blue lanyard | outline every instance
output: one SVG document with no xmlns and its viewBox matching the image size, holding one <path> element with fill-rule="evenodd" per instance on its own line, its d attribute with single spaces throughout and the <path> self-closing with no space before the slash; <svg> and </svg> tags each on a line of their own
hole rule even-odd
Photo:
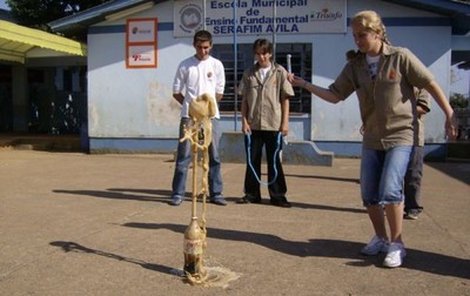
<svg viewBox="0 0 470 296">
<path fill-rule="evenodd" d="M 276 180 L 278 176 L 278 174 L 276 162 L 277 156 L 278 156 L 281 149 L 281 146 L 282 136 L 281 132 L 278 132 L 277 136 L 276 147 L 275 154 L 274 152 L 273 159 L 274 157 L 273 162 L 274 170 L 275 174 L 273 178 L 270 182 L 263 182 L 257 174 L 251 162 L 251 134 L 245 134 L 245 136 L 247 140 L 247 163 L 256 179 L 260 184 L 267 186 L 272 185 Z"/>
</svg>

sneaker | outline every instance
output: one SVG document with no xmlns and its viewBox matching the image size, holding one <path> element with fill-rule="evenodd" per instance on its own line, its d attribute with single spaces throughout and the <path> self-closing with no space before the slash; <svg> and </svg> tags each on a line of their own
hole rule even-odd
<svg viewBox="0 0 470 296">
<path fill-rule="evenodd" d="M 182 203 L 183 199 L 181 196 L 173 196 L 170 202 L 168 203 L 173 206 L 178 206 Z"/>
<path fill-rule="evenodd" d="M 390 245 L 388 252 L 383 262 L 383 265 L 387 267 L 392 268 L 398 267 L 402 265 L 403 260 L 406 255 L 406 251 L 403 244 L 398 242 L 392 242 Z"/>
<path fill-rule="evenodd" d="M 417 209 L 410 209 L 412 210 L 407 210 L 404 215 L 405 220 L 406 219 L 413 220 L 417 220 L 420 213 L 421 212 Z"/>
<path fill-rule="evenodd" d="M 227 201 L 221 196 L 216 196 L 218 197 L 211 198 L 210 202 L 214 204 L 222 206 L 226 206 L 227 205 Z"/>
<path fill-rule="evenodd" d="M 376 234 L 366 246 L 362 248 L 361 252 L 364 256 L 365 255 L 371 256 L 379 254 L 381 252 L 387 252 L 389 244 L 387 240 L 383 238 L 379 238 Z"/>
</svg>

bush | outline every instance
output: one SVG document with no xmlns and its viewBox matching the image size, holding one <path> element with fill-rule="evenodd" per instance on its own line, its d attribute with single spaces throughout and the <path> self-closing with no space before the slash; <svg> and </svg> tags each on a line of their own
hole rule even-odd
<svg viewBox="0 0 470 296">
<path fill-rule="evenodd" d="M 450 96 L 450 104 L 454 109 L 461 108 L 467 108 L 469 104 L 469 100 L 463 94 L 455 93 Z"/>
</svg>

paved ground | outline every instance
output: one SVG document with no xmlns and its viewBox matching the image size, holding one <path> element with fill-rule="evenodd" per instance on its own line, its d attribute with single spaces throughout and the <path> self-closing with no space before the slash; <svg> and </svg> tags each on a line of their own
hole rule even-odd
<svg viewBox="0 0 470 296">
<path fill-rule="evenodd" d="M 391 270 L 381 267 L 381 258 L 360 256 L 358 252 L 371 235 L 371 226 L 360 202 L 358 181 L 359 159 L 335 159 L 333 167 L 285 166 L 292 208 L 284 209 L 267 205 L 243 205 L 234 203 L 241 195 L 244 164 L 223 164 L 225 194 L 229 202 L 227 208 L 208 204 L 208 248 L 206 256 L 209 265 L 227 268 L 241 276 L 224 288 L 210 288 L 194 287 L 184 283 L 177 273 L 183 266 L 182 244 L 184 231 L 190 220 L 191 202 L 184 202 L 179 208 L 167 205 L 173 166 L 170 155 L 88 155 L 76 153 L 57 153 L 0 149 L 0 295 L 343 295 L 470 295 L 470 163 L 426 163 L 423 192 L 425 211 L 417 221 L 405 221 L 404 236 L 409 254 L 403 267 Z"/>
</svg>

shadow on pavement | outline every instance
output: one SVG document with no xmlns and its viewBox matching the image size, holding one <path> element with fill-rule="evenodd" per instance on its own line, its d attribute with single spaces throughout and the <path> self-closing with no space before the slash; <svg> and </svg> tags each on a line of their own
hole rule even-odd
<svg viewBox="0 0 470 296">
<path fill-rule="evenodd" d="M 461 181 L 466 184 L 470 185 L 470 162 L 426 162 L 426 166 L 427 165 L 453 178 Z"/>
<path fill-rule="evenodd" d="M 94 249 L 88 248 L 79 244 L 74 242 L 60 241 L 55 241 L 50 243 L 50 245 L 61 248 L 65 252 L 70 252 L 85 253 L 97 255 L 117 260 L 135 264 L 140 265 L 141 267 L 155 271 L 172 275 L 178 275 L 176 269 L 166 266 L 152 263 L 148 263 L 144 261 L 115 254 Z"/>
<path fill-rule="evenodd" d="M 355 259 L 362 261 L 348 263 L 348 265 L 357 266 L 364 266 L 371 265 L 382 266 L 377 256 L 371 257 L 365 257 L 359 254 L 359 250 L 365 245 L 362 243 L 338 240 L 318 239 L 311 239 L 309 242 L 285 240 L 275 235 L 249 232 L 244 231 L 212 228 L 207 228 L 208 237 L 218 239 L 238 241 L 244 241 L 257 244 L 273 250 L 279 252 L 294 256 L 304 257 L 313 256 L 320 257 L 343 258 Z M 441 275 L 458 277 L 468 279 L 470 278 L 470 260 L 463 259 L 429 252 L 412 249 L 407 249 L 407 257 L 402 268 L 407 268 Z M 162 223 L 164 224 L 150 223 L 131 223 L 124 223 L 123 226 L 130 227 L 148 229 L 166 229 L 183 234 L 187 226 L 185 225 Z"/>
<path fill-rule="evenodd" d="M 55 193 L 63 193 L 75 195 L 83 195 L 93 197 L 112 199 L 125 200 L 148 201 L 159 202 L 168 204 L 170 201 L 171 191 L 167 190 L 134 189 L 121 189 L 111 188 L 106 191 L 92 190 L 69 190 L 57 189 L 52 191 Z M 324 205 L 312 204 L 295 202 L 291 202 L 293 208 L 294 207 L 308 209 L 327 210 L 334 211 L 358 213 L 367 213 L 365 209 L 350 208 L 346 208 Z M 240 198 L 227 197 L 226 200 L 236 202 L 240 200 Z M 186 201 L 191 201 L 191 193 L 185 193 Z M 259 205 L 267 205 L 271 206 L 268 199 L 266 199 Z M 133 194 L 136 193 L 150 194 L 148 195 Z"/>
<path fill-rule="evenodd" d="M 312 209 L 320 210 L 337 211 L 342 212 L 363 213 L 367 213 L 367 211 L 363 208 L 351 208 L 339 207 L 327 205 L 323 205 L 307 203 L 296 202 L 289 199 L 289 201 L 291 204 L 293 208 Z M 252 206 L 259 206 L 257 205 L 266 206 L 272 206 L 270 203 L 268 198 L 263 198 L 260 203 L 254 204 L 249 204 Z M 241 201 L 241 197 L 226 197 L 225 199 L 228 201 L 232 201 L 237 204 Z M 249 205 L 245 205 L 241 204 L 241 206 L 247 206 Z"/>
<path fill-rule="evenodd" d="M 57 189 L 52 191 L 55 193 L 63 193 L 75 195 L 83 195 L 93 197 L 112 199 L 129 200 L 145 201 L 149 201 L 167 203 L 170 201 L 171 191 L 167 190 L 158 190 L 136 189 L 120 189 L 112 188 L 105 191 L 101 190 L 71 190 Z M 190 195 L 186 193 L 186 197 L 190 197 Z M 148 195 L 141 195 L 143 194 L 150 194 Z"/>
<path fill-rule="evenodd" d="M 126 188 L 110 188 L 106 190 L 120 192 L 142 193 L 146 194 L 155 195 L 163 197 L 170 198 L 172 194 L 172 191 L 168 190 L 158 189 L 138 189 L 132 188 L 134 189 Z M 185 194 L 185 197 L 191 197 L 191 195 L 189 192 Z"/>
<path fill-rule="evenodd" d="M 307 175 L 289 174 L 285 174 L 286 177 L 305 178 L 319 179 L 323 180 L 327 180 L 343 182 L 349 182 L 353 183 L 360 184 L 360 180 L 357 178 L 353 178 L 335 177 L 329 176 L 311 175 Z"/>
</svg>

